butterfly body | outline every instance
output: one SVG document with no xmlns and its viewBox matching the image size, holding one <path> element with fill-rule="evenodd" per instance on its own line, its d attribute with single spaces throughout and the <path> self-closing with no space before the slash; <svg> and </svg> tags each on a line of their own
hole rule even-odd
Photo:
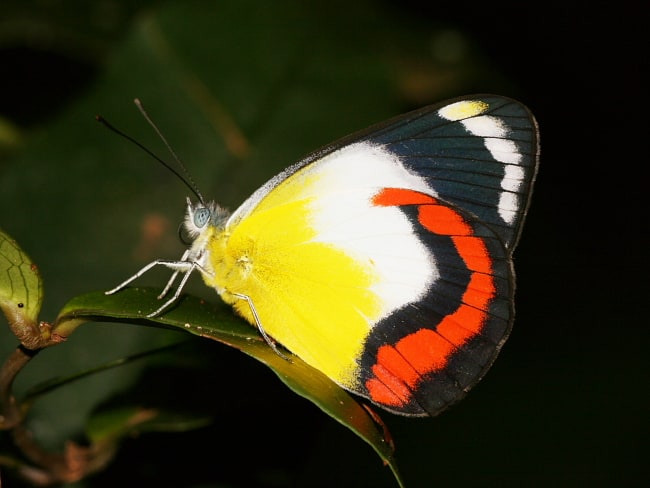
<svg viewBox="0 0 650 488">
<path fill-rule="evenodd" d="M 531 113 L 519 103 L 497 96 L 476 96 L 426 108 L 407 114 L 323 148 L 271 179 L 229 216 L 214 204 L 188 203 L 187 231 L 196 240 L 178 263 L 160 262 L 179 272 L 200 271 L 206 284 L 211 287 L 244 318 L 282 346 L 347 389 L 395 413 L 407 415 L 435 415 L 460 399 L 485 374 L 510 332 L 513 318 L 514 277 L 512 256 L 528 204 L 537 165 L 537 128 Z"/>
</svg>

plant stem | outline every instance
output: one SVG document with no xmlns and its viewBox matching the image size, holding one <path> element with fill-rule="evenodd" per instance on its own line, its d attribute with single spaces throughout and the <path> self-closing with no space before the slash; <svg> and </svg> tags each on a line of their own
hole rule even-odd
<svg viewBox="0 0 650 488">
<path fill-rule="evenodd" d="M 31 350 L 21 345 L 15 349 L 0 369 L 0 430 L 11 430 L 14 443 L 22 453 L 33 465 L 6 457 L 0 457 L 0 464 L 14 469 L 24 478 L 36 486 L 49 486 L 54 484 L 74 482 L 93 472 L 100 470 L 112 459 L 116 448 L 112 443 L 102 443 L 98 445 L 82 446 L 70 441 L 66 445 L 62 453 L 49 452 L 43 449 L 23 424 L 25 409 L 18 404 L 12 391 L 12 385 L 17 375 L 22 369 L 41 349 Z"/>
<path fill-rule="evenodd" d="M 22 369 L 40 350 L 28 350 L 21 345 L 15 349 L 5 362 L 0 370 L 0 429 L 12 429 L 22 421 L 23 413 L 19 407 L 12 392 L 12 386 L 16 376 Z"/>
</svg>

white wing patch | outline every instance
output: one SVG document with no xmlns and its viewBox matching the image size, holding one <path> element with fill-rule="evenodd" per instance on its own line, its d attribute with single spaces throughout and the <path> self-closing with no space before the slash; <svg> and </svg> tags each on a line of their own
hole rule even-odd
<svg viewBox="0 0 650 488">
<path fill-rule="evenodd" d="M 524 172 L 520 165 L 523 157 L 514 141 L 508 139 L 510 131 L 501 118 L 487 115 L 480 115 L 460 121 L 467 131 L 476 136 L 483 138 L 485 146 L 495 160 L 504 163 L 504 176 L 501 182 L 501 187 L 504 191 L 500 193 L 498 205 L 498 212 L 503 221 L 509 224 L 513 224 L 517 216 L 517 211 L 521 204 L 518 193 L 524 181 Z"/>
<path fill-rule="evenodd" d="M 419 300 L 439 275 L 434 258 L 414 233 L 410 222 L 398 208 L 374 206 L 370 200 L 384 188 L 407 188 L 430 194 L 435 194 L 422 178 L 410 172 L 403 166 L 398 157 L 378 146 L 367 143 L 355 143 L 332 153 L 305 169 L 305 177 L 317 177 L 317 183 L 313 185 L 313 220 L 311 224 L 317 231 L 316 241 L 331 244 L 359 260 L 360 264 L 371 266 L 379 278 L 371 290 L 381 298 L 383 305 L 382 317 L 407 304 Z"/>
</svg>

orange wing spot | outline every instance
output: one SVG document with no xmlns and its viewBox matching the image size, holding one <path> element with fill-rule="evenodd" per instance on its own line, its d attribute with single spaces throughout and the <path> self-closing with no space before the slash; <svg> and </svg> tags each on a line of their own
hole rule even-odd
<svg viewBox="0 0 650 488">
<path fill-rule="evenodd" d="M 431 204 L 437 203 L 436 199 L 432 197 L 416 191 L 406 189 L 394 188 L 384 188 L 372 198 L 372 204 L 376 206 L 399 206 L 408 205 Z"/>
<path fill-rule="evenodd" d="M 462 216 L 451 208 L 440 205 L 428 205 L 419 207 L 419 214 L 418 219 L 423 226 L 429 230 L 439 235 L 456 236 L 467 236 L 472 234 L 472 229 L 466 222 Z"/>
<path fill-rule="evenodd" d="M 394 346 L 386 345 L 379 348 L 377 355 L 377 364 L 384 368 L 393 375 L 406 383 L 409 387 L 413 387 L 417 382 L 420 376 L 418 372 L 414 368 Z"/>
<path fill-rule="evenodd" d="M 496 291 L 494 281 L 492 276 L 477 273 L 473 273 L 469 283 L 463 296 L 463 302 L 467 304 L 482 310 L 486 310 L 488 308 L 490 301 L 494 298 Z"/>
<path fill-rule="evenodd" d="M 466 306 L 461 306 L 456 312 L 448 316 L 438 325 L 437 329 L 438 333 L 457 348 L 462 347 L 464 343 L 476 335 L 476 331 L 472 325 L 461 321 L 467 320 L 467 316 L 460 312 Z"/>
<path fill-rule="evenodd" d="M 444 337 L 450 341 L 457 347 L 461 347 L 473 337 L 479 334 L 487 317 L 486 311 L 490 302 L 495 294 L 495 288 L 493 278 L 488 275 L 484 275 L 473 273 L 469 284 L 462 298 L 463 304 L 453 313 L 445 317 L 437 327 L 437 331 Z"/>
<path fill-rule="evenodd" d="M 403 400 L 392 392 L 388 387 L 376 378 L 372 378 L 366 381 L 366 385 L 370 398 L 374 401 L 383 405 L 398 407 L 404 406 L 407 402 Z"/>
<path fill-rule="evenodd" d="M 444 368 L 453 349 L 453 346 L 434 330 L 424 328 L 401 339 L 395 346 L 396 348 L 421 375 Z"/>
<path fill-rule="evenodd" d="M 479 334 L 487 314 L 483 311 L 463 304 L 453 313 L 444 318 L 437 328 L 440 334 L 454 343 L 458 347 L 462 346 L 473 337 Z"/>
<path fill-rule="evenodd" d="M 472 236 L 455 236 L 451 238 L 460 255 L 470 270 L 482 273 L 491 273 L 492 269 L 490 256 L 484 242 L 480 237 Z"/>
<path fill-rule="evenodd" d="M 378 403 L 394 406 L 401 406 L 407 404 L 411 396 L 411 392 L 404 382 L 389 371 L 380 364 L 376 364 L 371 368 L 375 377 L 370 379 L 365 383 L 371 398 Z"/>
</svg>

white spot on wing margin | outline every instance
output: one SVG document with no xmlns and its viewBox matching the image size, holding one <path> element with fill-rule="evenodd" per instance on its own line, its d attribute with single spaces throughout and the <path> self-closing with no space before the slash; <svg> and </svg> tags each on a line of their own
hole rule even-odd
<svg viewBox="0 0 650 488">
<path fill-rule="evenodd" d="M 504 164 L 504 174 L 500 186 L 504 191 L 500 192 L 498 206 L 498 213 L 504 222 L 511 224 L 515 221 L 520 203 L 517 193 L 523 181 L 524 172 L 520 165 L 522 157 L 514 141 L 507 139 L 510 131 L 501 118 L 483 115 L 460 121 L 471 134 L 484 138 L 484 145 L 494 159 Z"/>
</svg>

